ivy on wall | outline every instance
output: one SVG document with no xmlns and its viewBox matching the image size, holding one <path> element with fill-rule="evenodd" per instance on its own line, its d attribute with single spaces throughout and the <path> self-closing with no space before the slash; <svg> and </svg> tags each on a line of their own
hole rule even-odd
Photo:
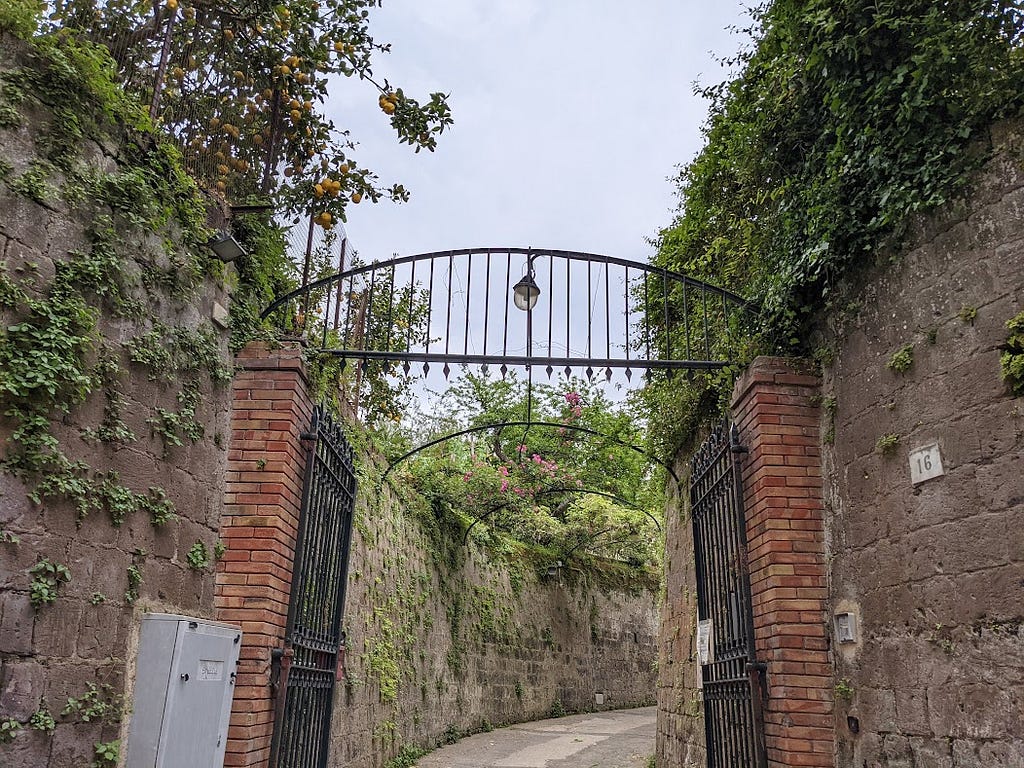
<svg viewBox="0 0 1024 768">
<path fill-rule="evenodd" d="M 34 24 L 19 23 L 19 10 L 35 9 L 33 3 L 6 3 L 0 9 L 5 65 L 0 71 L 0 128 L 17 144 L 16 130 L 31 135 L 35 154 L 23 168 L 13 153 L 0 166 L 0 190 L 38 204 L 31 208 L 39 217 L 82 227 L 82 236 L 69 238 L 70 252 L 51 252 L 52 276 L 30 261 L 0 267 L 0 403 L 6 438 L 0 451 L 0 470 L 23 480 L 33 504 L 69 506 L 80 522 L 87 515 L 104 512 L 114 528 L 140 512 L 156 527 L 173 521 L 176 508 L 162 487 L 129 488 L 115 470 L 99 471 L 65 444 L 67 429 L 55 430 L 55 423 L 75 424 L 84 443 L 116 450 L 145 438 L 124 422 L 131 370 L 162 383 L 176 408 L 154 408 L 147 424 L 166 448 L 208 438 L 196 414 L 201 391 L 231 378 L 219 337 L 209 322 L 168 325 L 150 316 L 156 307 L 183 307 L 195 301 L 202 287 L 223 279 L 222 266 L 207 253 L 207 208 L 193 181 L 182 171 L 176 149 L 154 133 L 142 108 L 122 93 L 106 50 L 65 35 L 33 36 Z M 42 552 L 27 574 L 29 599 L 36 611 L 51 610 L 62 588 L 79 574 L 57 559 L 64 553 Z M 60 716 L 66 722 L 102 722 L 114 729 L 123 715 L 119 694 L 91 683 L 82 698 L 69 698 Z M 10 741 L 22 726 L 52 733 L 56 723 L 43 704 L 25 725 L 8 718 L 0 741 Z M 137 549 L 127 563 L 126 605 L 139 598 L 146 552 Z M 94 765 L 114 765 L 120 753 L 117 741 L 95 743 Z M 100 423 L 87 423 L 78 409 L 88 402 L 103 403 Z M 187 558 L 189 567 L 207 567 L 209 557 L 192 549 Z M 0 531 L 4 546 L 20 546 L 17 535 Z M 90 605 L 108 601 L 101 591 L 92 591 Z M 14 43 L 11 33 L 23 33 L 24 39 Z"/>
<path fill-rule="evenodd" d="M 35 104 L 52 115 L 35 141 L 39 157 L 22 175 L 9 177 L 5 183 L 16 193 L 68 207 L 90 221 L 85 233 L 88 246 L 54 262 L 54 276 L 49 285 L 36 287 L 33 276 L 19 280 L 7 272 L 0 273 L 0 306 L 13 320 L 0 335 L 0 399 L 13 431 L 0 466 L 6 471 L 34 483 L 33 501 L 59 497 L 71 500 L 80 517 L 103 508 L 117 525 L 132 511 L 148 511 L 156 522 L 168 519 L 167 501 L 160 488 L 137 494 L 121 486 L 115 473 L 94 473 L 85 462 L 67 458 L 51 430 L 51 420 L 77 406 L 101 388 L 107 396 L 103 422 L 84 435 L 102 443 L 127 443 L 137 439 L 119 417 L 124 400 L 119 387 L 125 361 L 152 366 L 163 377 L 186 380 L 182 392 L 187 393 L 204 370 L 217 383 L 230 377 L 212 328 L 166 328 L 158 322 L 120 348 L 98 330 L 101 317 L 110 316 L 146 326 L 145 307 L 157 297 L 189 298 L 204 277 L 219 275 L 218 264 L 204 254 L 206 213 L 193 183 L 180 171 L 173 148 L 154 140 L 144 129 L 147 119 L 114 85 L 112 64 L 101 49 L 60 36 L 31 39 L 29 64 L 0 74 L 0 101 L 21 110 Z M 118 123 L 135 127 L 135 140 L 122 146 L 116 170 L 106 171 L 82 161 L 77 150 L 88 137 L 100 140 Z M 165 266 L 134 264 L 124 244 L 126 231 L 143 240 L 146 233 L 172 231 L 163 241 Z M 181 443 L 160 419 L 154 430 Z"/>
<path fill-rule="evenodd" d="M 730 81 L 698 91 L 712 102 L 703 151 L 677 175 L 680 201 L 678 217 L 658 235 L 656 263 L 732 289 L 760 303 L 760 315 L 750 333 L 754 341 L 733 358 L 741 364 L 759 352 L 808 353 L 809 328 L 817 315 L 833 306 L 842 289 L 901 240 L 911 216 L 950 201 L 965 190 L 973 172 L 987 158 L 986 129 L 994 120 L 1018 114 L 1024 104 L 1024 9 L 1018 0 L 851 0 L 773 0 L 753 10 L 749 47 L 734 61 L 739 73 Z M 717 376 L 694 376 L 679 402 L 678 381 L 653 384 L 642 396 L 655 414 L 653 441 L 668 455 L 695 429 L 694 408 L 723 403 L 732 385 L 731 371 Z M 683 327 L 681 300 L 672 327 Z M 650 312 L 652 325 L 661 322 L 657 312 Z"/>
</svg>

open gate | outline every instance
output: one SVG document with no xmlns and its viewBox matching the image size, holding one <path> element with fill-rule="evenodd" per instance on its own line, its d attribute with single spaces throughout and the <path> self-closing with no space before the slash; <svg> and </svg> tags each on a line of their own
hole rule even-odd
<svg viewBox="0 0 1024 768">
<path fill-rule="evenodd" d="M 767 764 L 764 745 L 762 703 L 765 667 L 756 660 L 747 553 L 746 524 L 743 503 L 742 477 L 738 457 L 747 450 L 740 445 L 737 428 L 724 420 L 703 444 L 691 461 L 690 495 L 696 567 L 699 622 L 698 640 L 702 667 L 703 694 L 708 768 L 764 768 Z"/>
<path fill-rule="evenodd" d="M 356 488 L 353 453 L 341 430 L 323 406 L 316 407 L 310 431 L 302 437 L 312 443 L 308 452 L 284 650 L 276 652 L 277 707 L 270 765 L 274 768 L 323 768 L 327 767 L 334 688 L 343 660 L 344 640 L 342 622 Z"/>
</svg>

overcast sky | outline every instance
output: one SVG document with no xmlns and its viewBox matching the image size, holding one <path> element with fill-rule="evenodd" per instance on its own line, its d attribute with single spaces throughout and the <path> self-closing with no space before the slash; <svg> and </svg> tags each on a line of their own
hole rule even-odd
<svg viewBox="0 0 1024 768">
<path fill-rule="evenodd" d="M 441 137 L 436 153 L 415 153 L 406 145 L 399 146 L 371 88 L 346 81 L 332 90 L 328 111 L 361 145 L 356 155 L 361 165 L 375 169 L 385 182 L 402 181 L 412 192 L 410 203 L 350 206 L 347 228 L 351 243 L 367 261 L 434 250 L 479 246 L 531 246 L 586 251 L 647 261 L 652 250 L 645 240 L 670 222 L 675 203 L 670 175 L 699 150 L 707 103 L 693 95 L 693 83 L 712 84 L 726 76 L 715 58 L 733 55 L 744 39 L 726 28 L 746 22 L 740 0 L 633 0 L 385 0 L 383 8 L 372 11 L 371 31 L 378 41 L 393 43 L 393 53 L 379 57 L 374 74 L 424 101 L 431 90 L 449 92 L 455 125 Z"/>
</svg>

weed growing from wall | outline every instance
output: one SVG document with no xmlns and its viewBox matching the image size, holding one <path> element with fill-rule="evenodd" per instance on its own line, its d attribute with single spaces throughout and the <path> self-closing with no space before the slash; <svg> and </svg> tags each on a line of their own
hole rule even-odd
<svg viewBox="0 0 1024 768">
<path fill-rule="evenodd" d="M 45 605 L 51 605 L 55 602 L 61 586 L 71 581 L 71 572 L 65 565 L 53 562 L 48 559 L 44 558 L 30 568 L 28 572 L 32 579 L 29 586 L 29 598 L 31 603 L 37 610 Z"/>
<path fill-rule="evenodd" d="M 1005 323 L 1009 334 L 1000 357 L 1002 376 L 1014 396 L 1024 396 L 1024 311 Z"/>
<path fill-rule="evenodd" d="M 914 348 L 912 344 L 907 344 L 892 354 L 885 367 L 896 374 L 903 374 L 910 370 L 913 365 L 914 359 Z"/>
</svg>

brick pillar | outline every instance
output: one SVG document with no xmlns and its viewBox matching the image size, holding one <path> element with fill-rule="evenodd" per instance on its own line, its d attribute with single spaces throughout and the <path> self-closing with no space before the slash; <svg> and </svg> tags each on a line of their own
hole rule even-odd
<svg viewBox="0 0 1024 768">
<path fill-rule="evenodd" d="M 273 703 L 270 685 L 271 649 L 283 648 L 306 454 L 300 437 L 309 427 L 313 410 L 299 347 L 270 350 L 262 342 L 247 345 L 235 361 L 239 369 L 233 384 L 233 401 L 225 503 L 220 535 L 227 548 L 217 566 L 215 600 L 219 619 L 242 625 L 243 639 L 225 760 L 225 766 L 267 766 L 273 727 Z"/>
<path fill-rule="evenodd" d="M 732 407 L 734 420 L 747 451 L 743 472 L 754 623 L 758 659 L 767 662 L 768 700 L 765 712 L 766 747 L 770 766 L 833 766 L 834 742 L 833 684 L 827 633 L 827 590 L 820 446 L 820 380 L 793 360 L 761 357 L 756 360 L 736 384 Z"/>
</svg>

